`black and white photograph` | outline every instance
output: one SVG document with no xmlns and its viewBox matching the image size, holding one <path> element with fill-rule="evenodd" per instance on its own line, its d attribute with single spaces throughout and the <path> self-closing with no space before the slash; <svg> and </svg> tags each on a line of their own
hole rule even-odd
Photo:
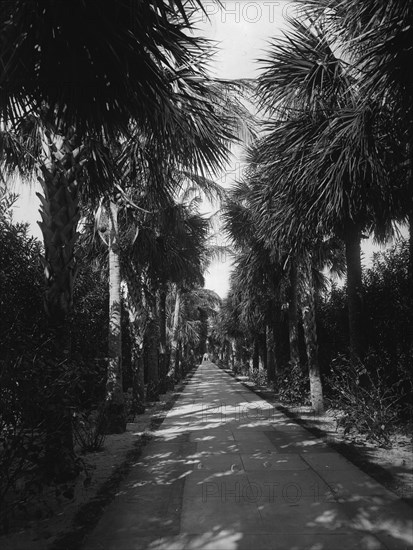
<svg viewBox="0 0 413 550">
<path fill-rule="evenodd" d="M 413 550 L 413 2 L 401 0 L 0 0 L 0 550 Z"/>
</svg>

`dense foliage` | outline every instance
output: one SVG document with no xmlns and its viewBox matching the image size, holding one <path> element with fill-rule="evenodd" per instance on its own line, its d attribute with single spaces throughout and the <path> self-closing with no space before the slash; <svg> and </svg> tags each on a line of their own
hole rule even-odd
<svg viewBox="0 0 413 550">
<path fill-rule="evenodd" d="M 225 229 L 235 249 L 235 265 L 230 291 L 217 326 L 224 332 L 217 342 L 222 358 L 238 371 L 267 369 L 267 378 L 282 399 L 304 404 L 308 399 L 316 413 L 331 405 L 341 407 L 350 426 L 359 415 L 358 427 L 386 443 L 387 431 L 400 422 L 411 421 L 412 380 L 413 274 L 412 83 L 407 67 L 411 64 L 413 8 L 395 0 L 382 4 L 374 0 L 296 0 L 294 17 L 288 18 L 288 26 L 282 36 L 275 36 L 257 63 L 259 72 L 255 97 L 259 110 L 261 132 L 248 148 L 243 176 L 233 187 L 224 206 Z M 388 246 L 401 227 L 408 225 L 410 239 L 376 256 L 370 269 L 364 268 L 360 242 L 368 237 Z M 329 288 L 325 273 L 337 274 L 342 282 Z M 338 387 L 348 388 L 346 396 L 337 394 Z"/>
</svg>

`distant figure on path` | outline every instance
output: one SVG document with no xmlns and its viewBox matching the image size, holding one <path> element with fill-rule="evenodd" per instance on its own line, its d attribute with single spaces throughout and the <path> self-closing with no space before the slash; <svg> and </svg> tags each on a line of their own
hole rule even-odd
<svg viewBox="0 0 413 550">
<path fill-rule="evenodd" d="M 209 355 L 208 353 L 204 353 L 203 358 L 203 362 L 209 362 Z"/>
</svg>

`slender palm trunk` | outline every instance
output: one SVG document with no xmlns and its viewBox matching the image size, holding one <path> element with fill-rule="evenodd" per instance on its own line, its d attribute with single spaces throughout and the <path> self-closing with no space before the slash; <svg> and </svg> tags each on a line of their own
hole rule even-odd
<svg viewBox="0 0 413 550">
<path fill-rule="evenodd" d="M 176 358 L 175 360 L 176 370 L 176 375 L 178 380 L 182 379 L 184 375 L 182 360 L 183 356 L 182 347 L 182 343 L 180 340 L 178 343 Z"/>
<path fill-rule="evenodd" d="M 128 297 L 126 304 L 128 311 L 130 324 L 132 328 L 133 340 L 132 358 L 133 362 L 132 368 L 133 370 L 132 378 L 133 398 L 133 408 L 135 413 L 140 414 L 145 411 L 145 391 L 144 368 L 144 346 L 145 324 L 146 316 L 139 317 L 142 313 L 139 314 L 140 307 L 144 298 L 136 286 L 136 282 L 138 277 L 130 263 L 127 262 L 123 264 L 124 273 L 127 283 Z"/>
<path fill-rule="evenodd" d="M 413 197 L 409 213 L 409 254 L 408 277 L 409 287 L 408 295 L 410 311 L 413 312 Z M 407 330 L 408 328 L 408 340 L 410 343 L 410 349 L 413 347 L 413 316 L 411 313 L 409 320 Z M 413 192 L 413 180 L 411 184 L 412 188 L 412 194 Z M 411 350 L 406 350 L 408 354 Z"/>
<path fill-rule="evenodd" d="M 236 339 L 234 338 L 233 337 L 230 341 L 230 349 L 231 365 L 231 369 L 234 369 L 237 356 L 237 350 Z"/>
<path fill-rule="evenodd" d="M 116 203 L 111 201 L 109 207 L 109 238 L 108 242 L 109 250 L 109 328 L 108 351 L 108 360 L 105 409 L 106 413 L 106 433 L 110 434 L 115 433 L 123 433 L 126 429 L 126 416 L 122 382 L 122 344 L 121 321 L 121 285 L 118 231 L 118 207 Z"/>
<path fill-rule="evenodd" d="M 361 232 L 357 225 L 351 223 L 347 225 L 345 233 L 345 248 L 347 268 L 347 299 L 348 309 L 349 337 L 350 357 L 353 362 L 357 362 L 364 359 L 365 349 L 363 299 L 362 276 L 360 243 L 361 241 Z"/>
<path fill-rule="evenodd" d="M 152 307 L 151 318 L 147 326 L 147 339 L 146 337 L 147 347 L 148 375 L 147 398 L 151 401 L 159 400 L 159 355 L 158 357 L 159 349 L 159 320 L 156 314 L 156 307 Z"/>
<path fill-rule="evenodd" d="M 410 286 L 410 297 L 413 304 L 413 141 L 409 141 L 407 146 L 408 164 L 408 202 L 409 200 L 408 209 L 409 237 L 409 259 L 408 274 Z"/>
<path fill-rule="evenodd" d="M 272 325 L 274 347 L 275 365 L 275 381 L 282 371 L 284 355 L 283 350 L 283 338 L 282 311 L 282 307 L 280 290 L 278 287 L 276 290 L 276 295 L 273 306 L 273 310 L 272 314 L 273 318 L 273 327 Z"/>
<path fill-rule="evenodd" d="M 139 342 L 137 338 L 134 343 L 133 358 L 132 386 L 133 396 L 133 413 L 137 414 L 141 414 L 145 412 L 145 395 L 144 374 L 143 351 L 143 338 Z"/>
<path fill-rule="evenodd" d="M 162 286 L 158 293 L 159 328 L 160 332 L 159 345 L 159 363 L 160 393 L 165 393 L 167 390 L 167 368 L 166 359 L 167 361 L 166 353 L 167 349 L 166 332 L 166 306 L 167 290 L 165 286 Z"/>
<path fill-rule="evenodd" d="M 409 211 L 408 221 L 409 225 L 409 257 L 408 276 L 409 278 L 411 295 L 413 296 L 413 205 L 412 204 Z M 413 203 L 413 199 L 412 198 L 412 203 Z M 413 182 L 412 185 L 413 188 Z"/>
<path fill-rule="evenodd" d="M 275 366 L 274 341 L 274 337 L 272 329 L 269 325 L 267 328 L 267 376 L 269 382 L 274 382 L 275 378 Z"/>
<path fill-rule="evenodd" d="M 168 387 L 173 389 L 176 379 L 177 374 L 176 370 L 177 356 L 178 347 L 179 319 L 181 299 L 181 291 L 177 286 L 176 291 L 174 313 L 172 331 L 171 348 L 170 361 L 168 375 Z"/>
<path fill-rule="evenodd" d="M 68 139 L 63 139 L 59 145 L 52 135 L 47 134 L 48 160 L 40 167 L 41 173 L 39 179 L 44 195 L 38 194 L 41 202 L 40 213 L 43 220 L 39 223 L 43 236 L 45 255 L 42 259 L 46 285 L 44 297 L 44 303 L 54 341 L 55 366 L 52 375 L 56 380 L 66 378 L 64 371 L 67 367 L 67 360 L 70 359 L 71 345 L 69 317 L 72 311 L 73 301 L 73 288 L 76 271 L 75 246 L 78 237 L 77 226 L 79 220 L 78 183 L 77 179 L 80 168 L 78 154 L 74 152 L 73 143 Z M 71 410 L 67 403 L 67 397 L 70 393 L 70 388 L 64 388 L 62 396 L 57 392 L 53 392 L 54 401 L 47 404 L 48 410 L 45 422 L 47 431 L 45 459 L 47 474 L 59 481 L 64 481 L 75 476 L 76 472 L 72 430 Z"/>
<path fill-rule="evenodd" d="M 209 352 L 208 345 L 208 316 L 207 312 L 203 309 L 199 307 L 199 317 L 200 325 L 199 336 L 200 340 L 199 345 L 199 352 L 202 358 L 203 354 Z"/>
<path fill-rule="evenodd" d="M 260 334 L 259 337 L 259 368 L 266 370 L 267 370 L 267 337 L 266 330 Z"/>
<path fill-rule="evenodd" d="M 132 413 L 137 414 L 141 414 L 145 412 L 145 395 L 144 376 L 143 353 L 143 332 L 139 328 L 139 321 L 137 317 L 137 312 L 129 295 L 126 305 L 128 311 L 131 330 L 133 338 L 132 353 L 132 395 L 133 399 L 132 408 Z M 128 284 L 128 294 L 135 294 L 131 284 Z M 134 303 L 138 303 L 135 296 Z"/>
<path fill-rule="evenodd" d="M 298 273 L 296 261 L 293 259 L 291 264 L 290 277 L 290 282 L 288 306 L 289 334 L 289 339 L 290 361 L 291 367 L 294 367 L 300 364 L 300 362 L 298 328 Z"/>
<path fill-rule="evenodd" d="M 307 355 L 310 385 L 311 402 L 313 410 L 318 413 L 323 411 L 324 407 L 323 398 L 323 392 L 320 371 L 318 361 L 318 350 L 315 305 L 315 294 L 311 260 L 311 256 L 307 255 L 302 264 L 302 276 L 303 290 L 301 298 L 302 316 Z"/>
<path fill-rule="evenodd" d="M 259 367 L 259 342 L 258 335 L 254 336 L 253 345 L 252 366 L 253 371 L 258 371 Z"/>
<path fill-rule="evenodd" d="M 408 142 L 408 150 L 407 148 L 409 166 L 408 181 L 408 193 L 409 209 L 408 213 L 409 233 L 409 257 L 408 272 L 409 292 L 408 296 L 409 300 L 410 311 L 413 311 L 413 138 L 413 132 L 410 132 L 410 138 Z M 409 321 L 408 331 L 410 344 L 410 348 L 413 346 L 413 317 L 411 314 Z M 407 351 L 409 354 L 410 350 Z"/>
</svg>

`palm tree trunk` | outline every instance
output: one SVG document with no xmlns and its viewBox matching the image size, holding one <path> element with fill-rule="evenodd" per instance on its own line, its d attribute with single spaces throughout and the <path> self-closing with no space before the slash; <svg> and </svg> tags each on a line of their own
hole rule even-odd
<svg viewBox="0 0 413 550">
<path fill-rule="evenodd" d="M 277 288 L 276 293 L 276 297 L 274 301 L 272 314 L 273 320 L 273 326 L 272 326 L 274 346 L 275 368 L 275 381 L 280 374 L 281 374 L 284 360 L 283 347 L 282 303 L 281 302 L 280 290 L 281 289 Z"/>
<path fill-rule="evenodd" d="M 48 159 L 41 167 L 41 177 L 39 177 L 44 196 L 37 194 L 41 202 L 40 211 L 42 220 L 39 224 L 43 235 L 45 255 L 42 259 L 46 283 L 46 287 L 44 299 L 46 312 L 57 337 L 66 354 L 70 353 L 70 345 L 69 328 L 67 324 L 68 317 L 72 310 L 73 304 L 73 285 L 77 270 L 75 254 L 75 246 L 78 238 L 77 225 L 80 217 L 77 174 L 80 168 L 77 162 L 78 153 L 73 153 L 73 145 L 69 139 L 63 139 L 59 146 L 52 135 L 47 134 L 48 148 Z"/>
<path fill-rule="evenodd" d="M 410 132 L 410 138 L 408 141 L 408 147 L 407 149 L 409 166 L 408 181 L 408 198 L 409 204 L 408 208 L 409 238 L 409 260 L 408 269 L 409 295 L 408 293 L 410 311 L 413 311 L 413 138 L 413 132 Z M 413 319 L 411 314 L 410 317 L 408 330 L 410 345 L 411 347 L 413 344 Z"/>
<path fill-rule="evenodd" d="M 235 363 L 237 356 L 237 349 L 236 340 L 235 338 L 231 338 L 230 343 L 230 354 L 231 368 L 233 371 L 235 364 Z"/>
<path fill-rule="evenodd" d="M 127 298 L 125 301 L 125 305 L 128 312 L 131 331 L 133 339 L 132 348 L 132 385 L 133 399 L 132 412 L 136 414 L 141 414 L 145 412 L 145 395 L 144 372 L 143 349 L 144 336 L 143 319 L 139 317 L 138 308 L 141 302 L 141 297 L 135 285 L 135 274 L 129 262 L 125 262 L 122 266 L 127 284 Z"/>
<path fill-rule="evenodd" d="M 159 361 L 160 393 L 165 393 L 167 390 L 167 375 L 166 352 L 167 343 L 166 338 L 166 306 L 167 290 L 165 286 L 162 286 L 158 293 L 159 328 L 160 332 L 159 347 Z"/>
<path fill-rule="evenodd" d="M 408 283 L 409 281 L 408 290 L 409 288 L 408 295 L 409 302 L 408 304 L 411 312 L 413 311 L 413 199 L 412 197 L 409 213 L 409 254 L 408 277 Z M 410 349 L 413 345 L 413 318 L 412 314 L 410 314 L 408 329 L 408 340 L 410 343 Z M 413 180 L 411 183 L 412 194 L 413 192 Z M 411 352 L 409 350 L 407 353 Z"/>
<path fill-rule="evenodd" d="M 254 336 L 253 345 L 252 366 L 253 371 L 258 371 L 259 367 L 259 344 L 258 335 Z"/>
<path fill-rule="evenodd" d="M 308 253 L 302 264 L 302 276 L 303 292 L 301 297 L 301 301 L 303 324 L 307 355 L 310 385 L 311 402 L 313 410 L 318 413 L 322 412 L 324 408 L 322 383 L 318 361 L 318 353 L 317 334 L 315 310 L 315 294 L 312 270 L 311 257 Z"/>
<path fill-rule="evenodd" d="M 172 331 L 171 348 L 170 361 L 168 375 L 168 387 L 172 390 L 176 381 L 176 365 L 178 345 L 179 321 L 180 308 L 181 300 L 181 290 L 176 286 L 176 292 L 174 312 Z"/>
<path fill-rule="evenodd" d="M 349 337 L 350 357 L 353 362 L 357 362 L 364 359 L 365 349 L 363 310 L 363 296 L 362 279 L 361 256 L 360 241 L 361 243 L 361 234 L 360 230 L 356 224 L 350 223 L 346 226 L 345 235 L 345 248 L 347 268 L 347 299 L 348 309 Z"/>
<path fill-rule="evenodd" d="M 70 358 L 71 348 L 69 317 L 72 311 L 73 301 L 73 286 L 76 273 L 75 245 L 78 237 L 77 226 L 80 216 L 79 209 L 77 176 L 79 167 L 70 139 L 63 139 L 59 146 L 52 135 L 47 135 L 48 157 L 47 162 L 41 166 L 41 177 L 39 177 L 44 196 L 37 194 L 41 202 L 40 211 L 42 220 L 39 224 L 43 235 L 45 255 L 42 259 L 44 270 L 46 286 L 44 297 L 44 303 L 54 341 L 56 365 L 54 375 L 56 379 L 64 378 L 64 371 Z M 70 388 L 64 388 L 64 395 L 53 392 L 54 402 L 49 402 L 46 421 L 47 431 L 45 459 L 47 472 L 58 481 L 64 481 L 76 475 L 75 457 L 73 443 L 71 412 L 70 407 L 64 405 L 70 395 Z"/>
<path fill-rule="evenodd" d="M 209 352 L 208 347 L 208 316 L 207 312 L 203 309 L 199 307 L 199 319 L 200 323 L 199 338 L 200 339 L 199 346 L 199 352 L 202 358 L 203 354 Z"/>
<path fill-rule="evenodd" d="M 275 378 L 275 367 L 274 340 L 273 329 L 269 326 L 267 328 L 267 376 L 269 382 L 274 382 Z"/>
<path fill-rule="evenodd" d="M 409 140 L 407 145 L 408 167 L 408 202 L 409 200 L 408 209 L 409 239 L 409 259 L 408 274 L 410 285 L 410 295 L 413 304 L 413 233 L 413 141 Z M 413 132 L 411 132 L 412 136 L 413 138 Z"/>
<path fill-rule="evenodd" d="M 143 352 L 143 341 L 139 342 L 136 338 L 134 343 L 133 358 L 132 386 L 133 396 L 133 408 L 132 412 L 136 414 L 143 414 L 145 411 L 145 392 L 144 375 Z"/>
<path fill-rule="evenodd" d="M 298 329 L 298 273 L 296 260 L 294 258 L 291 263 L 289 296 L 288 309 L 289 331 L 289 339 L 290 361 L 291 367 L 294 367 L 300 364 L 299 342 Z"/>
<path fill-rule="evenodd" d="M 147 340 L 148 377 L 147 396 L 148 400 L 153 401 L 159 400 L 159 358 L 158 354 L 159 350 L 159 320 L 156 314 L 156 308 L 154 307 L 151 312 L 152 316 L 147 325 Z"/>
<path fill-rule="evenodd" d="M 412 200 L 412 204 L 409 211 L 408 221 L 409 227 L 409 258 L 408 275 L 410 284 L 411 294 L 413 296 L 413 198 Z M 413 181 L 412 186 L 413 188 Z"/>
<path fill-rule="evenodd" d="M 267 369 L 267 335 L 266 330 L 260 334 L 259 337 L 259 367 L 266 371 Z"/>
<path fill-rule="evenodd" d="M 106 433 L 110 434 L 117 433 L 124 433 L 126 429 L 126 416 L 122 382 L 122 344 L 121 321 L 121 291 L 120 287 L 121 283 L 118 232 L 118 207 L 116 203 L 111 201 L 109 207 L 109 239 L 108 243 L 109 249 L 109 328 L 108 351 L 108 359 L 105 412 L 106 418 Z"/>
<path fill-rule="evenodd" d="M 184 374 L 182 360 L 183 356 L 182 351 L 182 343 L 183 342 L 179 341 L 177 351 L 175 363 L 176 367 L 176 371 L 177 379 L 180 380 L 183 378 Z"/>
</svg>

